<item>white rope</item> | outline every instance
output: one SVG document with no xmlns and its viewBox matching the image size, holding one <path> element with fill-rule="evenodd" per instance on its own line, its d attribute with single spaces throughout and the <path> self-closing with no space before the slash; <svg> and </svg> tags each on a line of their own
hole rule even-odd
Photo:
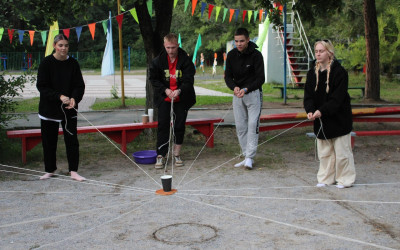
<svg viewBox="0 0 400 250">
<path fill-rule="evenodd" d="M 198 196 L 216 197 L 231 198 L 235 198 L 254 199 L 258 199 L 279 200 L 284 200 L 305 201 L 309 201 L 330 202 L 340 202 L 357 203 L 361 203 L 382 204 L 400 204 L 400 201 L 365 201 L 359 200 L 361 201 L 353 200 L 336 200 L 326 199 L 306 198 L 300 198 L 280 197 L 256 196 L 251 196 L 235 195 L 229 196 L 231 195 L 203 194 L 195 194 L 191 193 L 191 194 L 180 193 L 181 195 Z"/>
<path fill-rule="evenodd" d="M 68 132 L 72 137 L 73 133 L 70 132 L 67 127 L 68 123 L 68 120 L 65 112 L 63 107 L 63 103 L 61 103 L 61 109 L 64 114 L 65 120 L 65 128 L 66 132 Z"/>
<path fill-rule="evenodd" d="M 26 224 L 39 222 L 44 221 L 53 220 L 62 218 L 72 216 L 83 214 L 91 212 L 95 212 L 109 209 L 126 205 L 131 204 L 132 204 L 132 201 L 129 202 L 123 203 L 121 203 L 105 207 L 92 209 L 88 210 L 85 210 L 77 212 L 64 214 L 35 219 L 23 221 L 7 224 L 0 225 L 0 228 L 3 228 L 17 226 Z"/>
<path fill-rule="evenodd" d="M 232 161 L 238 157 L 237 155 L 236 157 L 232 158 L 216 167 L 212 169 L 185 183 L 181 186 L 184 186 L 204 176 L 204 175 L 209 173 L 215 170 Z M 307 119 L 303 121 L 302 121 L 287 129 L 280 133 L 265 141 L 257 145 L 260 146 L 268 142 L 285 133 L 296 127 L 305 122 L 308 121 Z M 244 154 L 242 153 L 239 157 Z"/>
<path fill-rule="evenodd" d="M 142 168 L 135 162 L 125 153 L 115 144 L 103 133 L 93 124 L 81 113 L 77 111 L 79 110 L 74 109 L 92 126 L 105 138 L 116 148 L 130 161 L 136 166 L 150 178 L 159 186 L 161 187 L 163 186 L 152 177 Z"/>
<path fill-rule="evenodd" d="M 322 235 L 329 237 L 334 238 L 341 240 L 353 242 L 382 249 L 393 249 L 388 247 L 382 246 L 376 244 L 363 241 L 346 237 L 325 232 L 318 230 L 307 228 L 305 227 L 292 224 L 271 219 L 264 217 L 253 215 L 243 212 L 231 209 L 216 205 L 213 205 L 205 202 L 199 201 L 194 200 L 183 197 L 179 195 L 175 195 L 176 197 L 189 201 L 219 209 L 230 212 L 247 216 L 253 218 L 271 222 L 281 225 L 306 231 L 317 234 Z"/>
<path fill-rule="evenodd" d="M 118 187 L 118 188 L 121 187 L 129 189 L 138 190 L 148 191 L 152 191 L 151 189 L 147 189 L 133 186 L 129 186 L 118 184 L 111 183 L 102 181 L 100 181 L 89 179 L 86 178 L 86 181 L 104 184 L 106 184 L 102 186 L 109 187 L 111 184 L 111 186 Z M 1 164 L 0 165 L 1 166 L 8 168 L 22 170 L 34 172 L 44 174 L 48 172 L 46 172 L 40 171 L 31 169 L 23 168 L 12 166 Z M 56 176 L 68 178 L 68 176 L 62 175 L 54 175 Z M 84 182 L 78 182 L 81 183 L 86 183 Z M 21 173 L 19 172 L 14 172 L 17 173 Z M 35 176 L 39 176 L 37 175 L 32 175 Z M 68 180 L 71 181 L 73 180 Z M 75 180 L 74 182 L 76 182 Z M 101 186 L 100 184 L 99 186 Z"/>
<path fill-rule="evenodd" d="M 0 170 L 0 172 L 10 173 L 15 174 L 30 176 L 36 177 L 40 177 L 40 175 L 36 175 L 32 174 L 18 172 L 5 170 Z M 121 189 L 135 191 L 149 193 L 153 193 L 154 195 L 154 191 L 150 190 L 147 190 L 137 189 L 133 187 L 124 188 L 118 187 Z M 91 185 L 105 187 L 109 187 L 113 185 L 115 186 L 115 184 L 104 185 L 95 183 L 87 182 L 79 182 L 79 184 L 86 185 Z M 71 179 L 57 178 L 58 177 L 64 177 L 61 175 L 57 175 L 53 177 L 50 179 L 57 180 L 71 182 L 77 183 L 76 181 Z"/>
<path fill-rule="evenodd" d="M 311 186 L 310 185 L 306 186 L 286 186 L 266 187 L 258 187 L 256 188 L 252 187 L 244 188 L 224 189 L 196 189 L 188 190 L 190 189 L 184 190 L 179 190 L 180 194 L 182 192 L 201 192 L 220 191 L 233 191 L 252 190 L 272 189 L 285 189 L 304 188 L 316 188 L 315 184 Z M 353 184 L 353 186 L 370 186 L 389 185 L 399 185 L 400 183 L 400 182 L 390 182 L 388 183 L 371 183 Z"/>
<path fill-rule="evenodd" d="M 76 237 L 84 234 L 94 230 L 95 229 L 101 226 L 105 225 L 109 223 L 117 220 L 137 210 L 147 204 L 148 204 L 159 197 L 155 197 L 155 198 L 145 202 L 139 206 L 135 208 L 112 219 L 106 221 L 98 225 L 83 231 L 68 237 L 64 238 L 61 240 L 56 242 L 52 242 L 41 246 L 36 249 L 39 249 L 45 247 L 63 242 L 69 240 L 76 238 Z"/>
<path fill-rule="evenodd" d="M 210 139 L 213 137 L 215 132 L 218 128 L 222 122 L 225 118 L 228 113 L 229 113 L 233 106 L 233 103 L 228 110 L 227 110 L 222 118 L 219 122 L 216 127 L 203 146 L 195 158 L 192 162 L 190 166 L 187 171 L 186 171 L 184 175 L 179 182 L 177 186 L 178 189 L 181 183 L 184 179 L 188 173 L 189 172 L 196 161 L 205 148 Z"/>
</svg>

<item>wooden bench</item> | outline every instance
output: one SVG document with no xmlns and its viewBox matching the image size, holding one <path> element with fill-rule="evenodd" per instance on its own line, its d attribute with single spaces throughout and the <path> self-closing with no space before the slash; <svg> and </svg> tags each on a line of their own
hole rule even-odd
<svg viewBox="0 0 400 250">
<path fill-rule="evenodd" d="M 356 86 L 352 87 L 348 87 L 349 91 L 351 89 L 360 89 L 362 93 L 361 92 L 361 97 L 364 97 L 365 93 L 365 87 L 361 87 Z M 282 99 L 284 96 L 284 87 L 282 86 L 273 86 L 273 89 L 280 89 L 281 97 Z M 304 90 L 304 88 L 302 87 L 286 87 L 287 90 Z"/>
<path fill-rule="evenodd" d="M 120 124 L 112 125 L 102 125 L 94 127 L 90 126 L 78 127 L 77 130 L 78 134 L 93 133 L 100 131 L 106 135 L 115 142 L 121 145 L 121 149 L 125 154 L 127 151 L 127 144 L 133 141 L 144 129 L 153 128 L 157 128 L 159 122 L 145 123 L 138 123 Z M 26 153 L 32 149 L 41 142 L 41 129 L 29 129 L 27 130 L 17 130 L 7 131 L 7 136 L 10 138 L 21 138 L 22 142 L 22 162 L 26 164 Z M 187 119 L 186 124 L 192 126 L 206 137 L 207 147 L 214 147 L 214 137 L 213 133 L 214 129 L 214 123 L 224 122 L 224 120 L 220 118 L 215 118 L 211 119 Z M 63 134 L 62 127 L 59 130 L 59 135 Z"/>
</svg>

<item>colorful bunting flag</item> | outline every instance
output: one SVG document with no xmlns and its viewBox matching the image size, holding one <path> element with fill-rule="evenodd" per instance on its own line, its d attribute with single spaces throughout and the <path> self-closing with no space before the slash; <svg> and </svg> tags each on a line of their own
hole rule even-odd
<svg viewBox="0 0 400 250">
<path fill-rule="evenodd" d="M 209 4 L 208 15 L 208 19 L 209 21 L 214 7 L 214 5 Z"/>
<path fill-rule="evenodd" d="M 46 41 L 47 31 L 41 31 L 41 35 L 43 46 L 45 46 Z"/>
<path fill-rule="evenodd" d="M 152 8 L 152 0 L 149 0 L 146 2 L 148 10 L 150 17 L 152 17 L 152 11 L 153 13 Z"/>
<path fill-rule="evenodd" d="M 122 23 L 124 14 L 119 14 L 121 15 L 117 15 L 116 18 L 116 19 L 118 23 L 119 29 L 122 29 Z"/>
<path fill-rule="evenodd" d="M 92 37 L 92 40 L 94 40 L 95 33 L 96 23 L 90 23 L 92 24 L 88 24 L 89 29 Z"/>
<path fill-rule="evenodd" d="M 193 56 L 193 63 L 194 65 L 196 61 L 196 57 L 199 47 L 200 49 L 201 43 L 201 35 L 199 34 L 196 44 Z"/>
<path fill-rule="evenodd" d="M 243 14 L 242 18 L 243 16 L 242 20 L 243 18 L 242 22 L 244 23 L 245 17 L 247 13 L 247 10 L 243 10 Z"/>
<path fill-rule="evenodd" d="M 29 30 L 30 40 L 31 47 L 33 44 L 34 37 L 35 31 L 34 30 Z"/>
<path fill-rule="evenodd" d="M 225 8 L 224 9 L 223 21 L 222 21 L 223 23 L 225 19 L 227 14 L 228 10 L 229 9 Z"/>
<path fill-rule="evenodd" d="M 68 29 L 63 29 L 63 32 L 65 36 L 69 39 L 70 33 L 70 28 L 66 28 Z"/>
<path fill-rule="evenodd" d="M 78 26 L 80 27 L 76 27 L 76 30 L 78 41 L 79 42 L 80 37 L 82 29 L 82 26 Z"/>
<path fill-rule="evenodd" d="M 58 21 L 56 21 L 50 26 L 49 35 L 48 33 L 47 43 L 46 47 L 45 56 L 48 56 L 52 54 L 54 47 L 53 48 L 54 37 L 58 34 L 59 30 Z"/>
<path fill-rule="evenodd" d="M 235 11 L 234 9 L 231 9 L 229 10 L 230 12 L 229 22 L 231 22 L 233 15 Z"/>
<path fill-rule="evenodd" d="M 235 22 L 237 22 L 239 13 L 239 9 L 236 9 L 235 12 Z"/>
<path fill-rule="evenodd" d="M 193 15 L 197 4 L 197 0 L 192 0 L 192 17 Z"/>
<path fill-rule="evenodd" d="M 203 17 L 203 15 L 205 8 L 207 5 L 207 3 L 203 2 L 201 4 L 201 17 Z"/>
<path fill-rule="evenodd" d="M 182 48 L 182 45 L 181 36 L 179 32 L 178 41 L 179 47 Z"/>
<path fill-rule="evenodd" d="M 105 36 L 107 33 L 107 26 L 108 20 L 103 20 L 102 23 L 103 28 Z"/>
<path fill-rule="evenodd" d="M 4 28 L 0 28 L 0 42 L 1 40 L 4 32 Z"/>
<path fill-rule="evenodd" d="M 20 44 L 22 44 L 24 32 L 24 30 L 17 30 L 19 37 Z"/>
<path fill-rule="evenodd" d="M 217 22 L 218 18 L 221 8 L 222 7 L 218 6 L 216 8 L 216 19 L 215 19 Z"/>
<path fill-rule="evenodd" d="M 102 63 L 101 74 L 102 76 L 113 75 L 114 73 L 114 59 L 113 48 L 112 33 L 111 16 L 111 12 L 109 12 L 109 18 L 106 22 L 107 28 L 107 41 L 105 49 L 103 56 Z"/>
<path fill-rule="evenodd" d="M 248 23 L 252 22 L 251 21 L 252 12 L 250 9 L 248 12 Z"/>
<path fill-rule="evenodd" d="M 175 8 L 177 4 L 178 0 L 174 0 L 174 6 L 173 4 L 174 8 Z"/>
<path fill-rule="evenodd" d="M 188 5 L 190 0 L 185 0 L 185 5 L 184 12 L 186 12 Z"/>
<path fill-rule="evenodd" d="M 259 10 L 259 21 L 262 22 L 262 16 L 263 10 L 261 10 L 263 9 Z"/>
<path fill-rule="evenodd" d="M 8 33 L 10 42 L 11 45 L 13 39 L 13 35 L 15 30 L 13 29 L 8 29 Z"/>
<path fill-rule="evenodd" d="M 130 10 L 130 12 L 133 17 L 138 24 L 139 24 L 139 22 L 136 9 L 134 8 Z"/>
<path fill-rule="evenodd" d="M 257 17 L 257 11 L 254 11 L 254 23 L 256 23 Z"/>
</svg>

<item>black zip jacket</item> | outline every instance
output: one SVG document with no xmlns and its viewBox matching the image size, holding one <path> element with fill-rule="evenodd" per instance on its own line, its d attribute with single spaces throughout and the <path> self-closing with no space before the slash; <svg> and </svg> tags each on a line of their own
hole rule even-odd
<svg viewBox="0 0 400 250">
<path fill-rule="evenodd" d="M 318 137 L 320 139 L 330 139 L 342 136 L 350 133 L 352 129 L 352 113 L 350 99 L 348 92 L 348 73 L 340 64 L 337 60 L 334 60 L 331 66 L 331 70 L 329 78 L 329 92 L 326 93 L 327 70 L 319 73 L 319 81 L 317 90 L 315 91 L 316 82 L 315 65 L 315 60 L 307 75 L 304 93 L 304 106 L 306 113 L 314 112 L 318 109 L 321 113 L 321 117 L 323 129 L 323 133 L 319 131 L 321 127 L 320 120 L 316 119 L 314 122 L 314 132 Z"/>
<path fill-rule="evenodd" d="M 248 47 L 242 52 L 244 53 L 239 52 L 237 48 L 232 49 L 227 55 L 225 75 L 225 81 L 227 86 L 232 90 L 236 87 L 240 87 L 241 89 L 246 88 L 248 89 L 247 93 L 258 89 L 262 92 L 262 85 L 264 84 L 265 78 L 263 56 L 256 48 L 258 48 L 256 44 L 250 41 L 249 40 Z"/>
<path fill-rule="evenodd" d="M 195 69 L 193 64 L 186 52 L 183 49 L 179 48 L 176 68 L 177 80 L 177 86 L 181 91 L 180 96 L 180 101 L 185 105 L 185 109 L 188 110 L 196 103 L 196 97 L 194 87 L 194 81 Z M 150 69 L 150 80 L 152 84 L 154 91 L 154 104 L 157 108 L 161 104 L 166 97 L 165 90 L 170 87 L 169 70 L 168 60 L 167 53 L 164 49 L 152 62 Z"/>
<path fill-rule="evenodd" d="M 70 98 L 74 98 L 76 103 L 76 109 L 78 109 L 77 105 L 82 100 L 85 90 L 85 86 L 79 64 L 74 58 L 70 57 L 64 61 L 57 60 L 53 55 L 49 55 L 43 59 L 43 60 L 40 64 L 38 71 L 37 84 L 36 86 L 40 93 L 39 114 L 47 118 L 61 120 L 65 119 L 64 114 L 61 107 L 62 103 L 59 96 L 63 95 L 67 96 Z M 77 112 L 73 109 L 63 109 L 68 117 L 76 116 Z M 63 105 L 64 108 L 67 105 Z"/>
</svg>

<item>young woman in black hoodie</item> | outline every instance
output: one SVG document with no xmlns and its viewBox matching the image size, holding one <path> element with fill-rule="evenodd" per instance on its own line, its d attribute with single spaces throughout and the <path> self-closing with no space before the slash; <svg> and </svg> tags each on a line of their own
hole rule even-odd
<svg viewBox="0 0 400 250">
<path fill-rule="evenodd" d="M 305 86 L 304 97 L 304 106 L 308 119 L 314 121 L 314 132 L 317 136 L 317 147 L 320 164 L 317 176 L 318 182 L 318 187 L 334 184 L 339 188 L 351 187 L 355 180 L 356 175 L 355 171 L 353 155 L 351 145 L 352 113 L 350 101 L 350 97 L 348 93 L 348 73 L 334 57 L 334 48 L 331 42 L 327 40 L 316 41 L 314 46 L 316 59 L 313 66 L 308 72 Z"/>
<path fill-rule="evenodd" d="M 55 53 L 44 58 L 39 67 L 37 81 L 37 88 L 40 93 L 39 112 L 39 116 L 41 120 L 41 130 L 45 169 L 46 173 L 40 179 L 47 179 L 54 175 L 57 168 L 56 163 L 56 155 L 59 125 L 61 123 L 63 129 L 70 175 L 73 180 L 83 181 L 86 179 L 77 173 L 79 161 L 79 145 L 77 135 L 77 114 L 78 104 L 81 100 L 84 93 L 85 87 L 81 71 L 78 62 L 73 58 L 68 56 L 68 50 L 69 48 L 68 39 L 62 34 L 55 36 L 53 45 Z"/>
</svg>

